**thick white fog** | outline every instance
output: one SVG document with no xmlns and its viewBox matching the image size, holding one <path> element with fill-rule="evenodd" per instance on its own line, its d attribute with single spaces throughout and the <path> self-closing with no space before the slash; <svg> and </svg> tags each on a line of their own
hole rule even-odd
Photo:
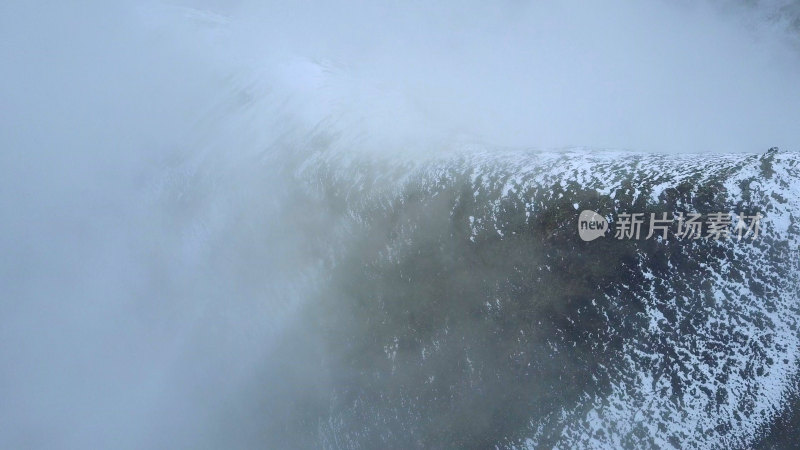
<svg viewBox="0 0 800 450">
<path fill-rule="evenodd" d="M 302 232 L 290 228 L 281 216 L 292 213 L 281 178 L 249 163 L 266 151 L 270 158 L 292 158 L 297 149 L 287 143 L 317 127 L 327 127 L 347 147 L 383 152 L 426 151 L 461 141 L 530 148 L 581 146 L 655 152 L 760 152 L 774 146 L 797 151 L 800 145 L 800 50 L 797 5 L 790 2 L 578 1 L 550 2 L 314 2 L 188 1 L 170 3 L 9 1 L 0 6 L 0 374 L 0 448 L 106 448 L 255 446 L 258 434 L 230 432 L 260 407 L 250 403 L 252 389 L 303 389 L 315 385 L 314 374 L 303 374 L 303 359 L 316 356 L 295 352 L 284 330 L 303 331 L 292 315 L 316 270 L 311 256 L 304 253 Z M 269 365 L 292 359 L 294 380 L 271 380 Z"/>
</svg>

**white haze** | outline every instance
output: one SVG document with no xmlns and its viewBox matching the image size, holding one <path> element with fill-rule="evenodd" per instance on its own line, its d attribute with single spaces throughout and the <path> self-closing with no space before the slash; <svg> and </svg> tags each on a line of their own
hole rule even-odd
<svg viewBox="0 0 800 450">
<path fill-rule="evenodd" d="M 13 1 L 0 5 L 0 379 L 0 448 L 79 448 L 202 447 L 227 442 L 241 447 L 258 445 L 256 436 L 226 434 L 258 407 L 248 404 L 251 390 L 287 384 L 259 377 L 268 361 L 295 355 L 279 337 L 292 324 L 292 309 L 304 296 L 288 285 L 314 273 L 298 249 L 304 237 L 288 228 L 280 215 L 286 211 L 280 180 L 242 162 L 292 133 L 301 136 L 322 121 L 345 140 L 376 151 L 409 151 L 466 141 L 525 147 L 591 146 L 666 152 L 759 152 L 773 146 L 797 150 L 800 142 L 800 59 L 791 3 L 616 1 L 521 2 L 345 2 L 322 5 L 312 2 L 185 2 L 181 4 Z"/>
</svg>

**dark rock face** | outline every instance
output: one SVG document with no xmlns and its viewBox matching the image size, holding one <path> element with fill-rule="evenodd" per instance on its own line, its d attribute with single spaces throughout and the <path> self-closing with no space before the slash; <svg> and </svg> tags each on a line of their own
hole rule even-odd
<svg viewBox="0 0 800 450">
<path fill-rule="evenodd" d="M 302 418 L 308 433 L 318 434 L 318 444 L 329 448 L 568 447 L 626 448 L 675 447 L 720 448 L 779 445 L 781 433 L 792 426 L 798 351 L 798 230 L 800 179 L 799 155 L 772 150 L 761 156 L 665 156 L 624 153 L 568 153 L 480 152 L 414 165 L 320 159 L 300 171 L 301 180 L 315 180 L 309 189 L 340 225 L 319 298 L 308 313 L 327 343 L 321 368 L 329 374 L 330 388 Z M 764 217 L 758 239 L 680 239 L 672 226 L 666 240 L 652 238 L 614 239 L 621 213 L 661 214 L 730 212 Z M 577 236 L 577 214 L 586 208 L 607 216 L 614 224 L 608 236 L 586 243 Z"/>
</svg>

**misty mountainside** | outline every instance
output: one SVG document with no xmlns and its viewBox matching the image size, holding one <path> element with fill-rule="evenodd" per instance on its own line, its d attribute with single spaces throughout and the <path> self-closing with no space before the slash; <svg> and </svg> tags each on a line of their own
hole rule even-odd
<svg viewBox="0 0 800 450">
<path fill-rule="evenodd" d="M 800 4 L 797 0 L 348 2 L 224 0 L 123 0 L 111 2 L 3 2 L 0 29 L 0 342 L 0 449 L 437 449 L 800 448 L 799 369 L 800 219 Z M 761 217 L 759 234 L 708 239 L 710 216 Z M 651 216 L 701 216 L 704 238 L 687 239 L 672 221 L 665 237 L 647 235 Z M 639 239 L 623 238 L 626 213 L 644 217 Z M 606 234 L 586 242 L 600 225 Z"/>
<path fill-rule="evenodd" d="M 323 216 L 330 227 L 316 237 L 323 263 L 316 299 L 304 305 L 302 316 L 319 334 L 318 344 L 299 344 L 301 336 L 285 340 L 316 355 L 312 367 L 277 369 L 292 374 L 315 372 L 314 388 L 295 388 L 284 396 L 262 393 L 268 411 L 280 412 L 281 419 L 264 426 L 263 438 L 276 446 L 340 448 L 736 448 L 790 444 L 796 431 L 783 428 L 795 410 L 798 360 L 798 230 L 800 179 L 800 155 L 772 149 L 761 155 L 656 155 L 603 151 L 526 152 L 470 150 L 414 162 L 317 152 L 293 171 L 308 206 L 307 214 L 295 218 L 300 228 Z M 614 239 L 614 223 L 605 237 L 586 243 L 577 236 L 578 212 L 588 208 L 612 218 L 623 212 L 763 214 L 759 238 L 679 239 L 671 227 L 668 238 Z"/>
</svg>

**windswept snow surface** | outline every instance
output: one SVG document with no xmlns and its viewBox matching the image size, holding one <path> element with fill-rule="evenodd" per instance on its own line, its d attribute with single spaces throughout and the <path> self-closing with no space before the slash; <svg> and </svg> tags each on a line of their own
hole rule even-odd
<svg viewBox="0 0 800 450">
<path fill-rule="evenodd" d="M 449 219 L 454 231 L 464 219 L 468 240 L 461 245 L 479 252 L 480 245 L 494 245 L 516 233 L 537 233 L 536 223 L 545 219 L 543 212 L 557 210 L 565 215 L 548 237 L 562 240 L 577 255 L 596 243 L 577 243 L 575 205 L 613 216 L 622 212 L 665 211 L 716 211 L 765 215 L 758 240 L 682 241 L 671 235 L 672 245 L 638 243 L 631 266 L 622 265 L 598 284 L 595 293 L 570 306 L 578 310 L 561 311 L 569 322 L 585 314 L 603 318 L 593 351 L 608 354 L 583 368 L 609 380 L 604 392 L 580 395 L 573 403 L 543 415 L 531 414 L 529 435 L 519 442 L 496 436 L 498 442 L 535 448 L 543 442 L 561 448 L 607 448 L 652 447 L 735 448 L 752 446 L 795 399 L 798 349 L 798 179 L 798 154 L 771 150 L 762 155 L 643 155 L 631 152 L 542 151 L 490 151 L 472 147 L 460 153 L 419 163 L 393 185 L 382 175 L 369 176 L 381 164 L 344 156 L 313 156 L 300 172 L 302 179 L 319 180 L 318 169 L 333 172 L 331 186 L 345 198 L 354 221 L 369 230 L 374 205 L 384 205 L 396 217 L 454 191 L 462 193 L 451 198 Z M 401 219 L 388 225 L 385 251 L 376 256 L 394 270 L 391 261 L 403 261 L 403 248 L 417 236 Z M 483 312 L 490 317 L 507 303 L 525 303 L 527 299 L 514 298 L 494 301 L 489 297 Z M 570 270 L 563 260 L 547 258 L 556 271 Z M 619 264 L 611 252 L 605 262 L 595 253 L 593 264 Z M 557 334 L 527 345 L 549 345 Z M 548 267 L 539 255 L 531 255 L 531 263 Z M 579 284 L 584 282 L 578 272 L 564 274 Z M 382 193 L 367 188 L 374 185 L 394 188 Z M 638 305 L 635 312 L 622 312 L 622 305 Z M 400 163 L 385 161 L 384 174 Z M 606 345 L 614 336 L 621 338 L 620 346 Z M 395 343 L 390 358 L 395 362 L 398 350 Z M 476 266 L 473 276 L 484 276 Z M 565 301 L 558 294 L 552 301 Z"/>
</svg>

